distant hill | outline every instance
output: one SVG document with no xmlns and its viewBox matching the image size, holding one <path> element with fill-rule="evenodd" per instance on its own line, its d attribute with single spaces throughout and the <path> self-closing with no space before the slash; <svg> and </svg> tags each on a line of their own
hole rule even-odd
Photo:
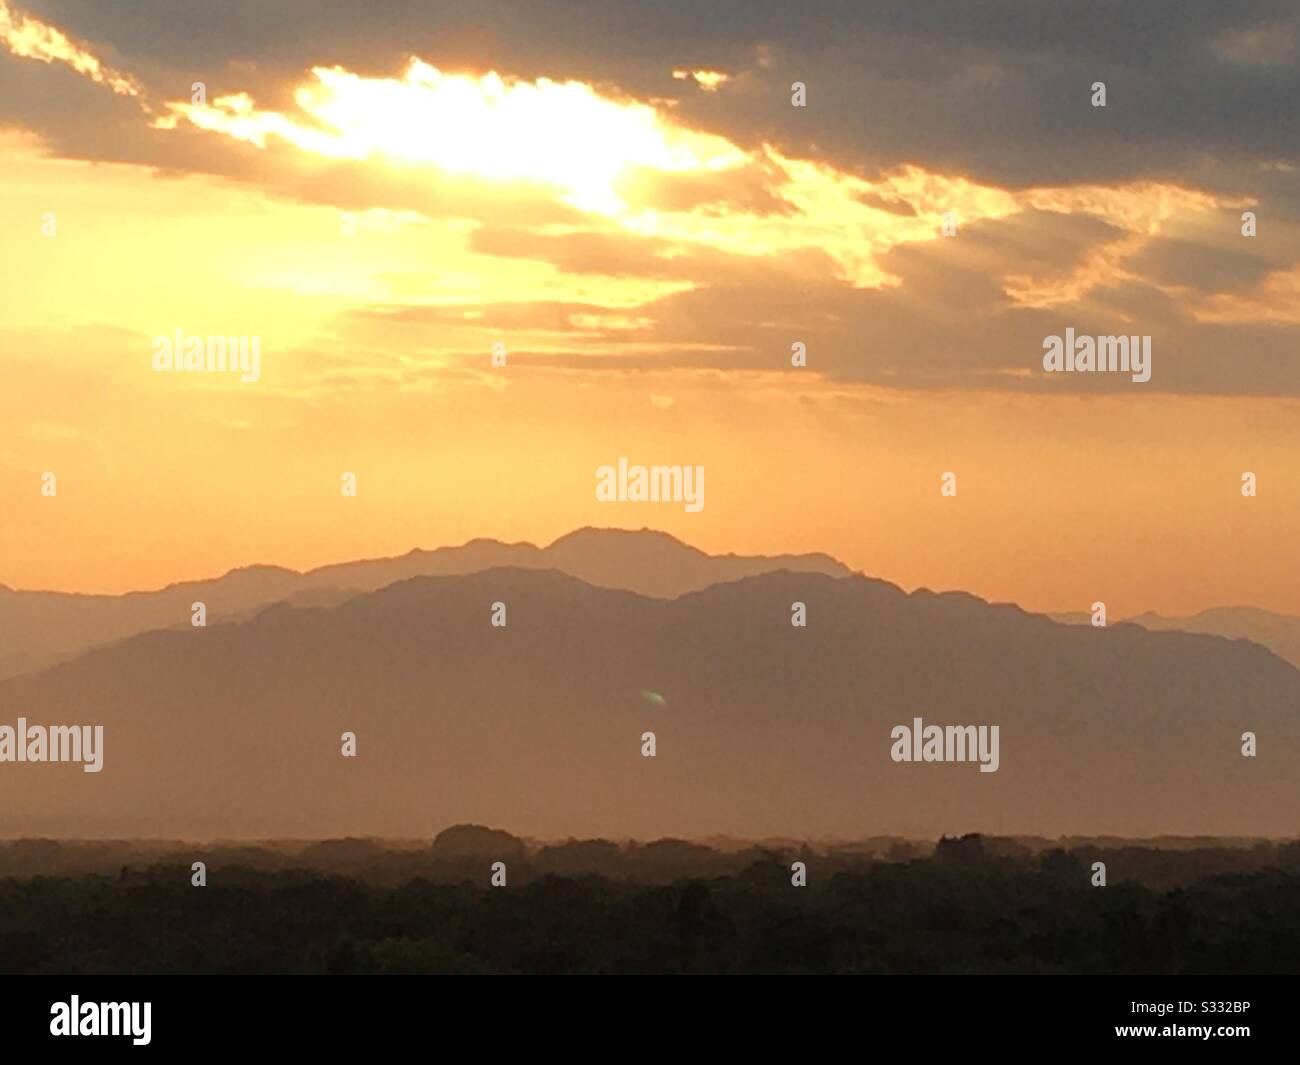
<svg viewBox="0 0 1300 1065">
<path fill-rule="evenodd" d="M 1300 666 L 1300 617 L 1280 614 L 1253 607 L 1224 607 L 1208 609 L 1192 616 L 1170 617 L 1148 612 L 1123 620 L 1152 631 L 1180 631 L 1215 635 L 1237 639 L 1247 639 L 1266 647 L 1293 665 Z M 1091 618 L 1085 611 L 1047 615 L 1055 620 L 1069 624 L 1090 624 Z"/>
<path fill-rule="evenodd" d="M 0 836 L 169 836 L 175 838 L 416 836 L 455 822 L 506 826 L 531 838 L 936 836 L 966 832 L 1036 835 L 1295 835 L 1300 825 L 1300 672 L 1255 643 L 1125 625 L 1087 630 L 959 593 L 912 592 L 866 577 L 776 571 L 716 585 L 668 601 L 588 584 L 559 572 L 506 568 L 465 575 L 408 579 L 331 607 L 272 606 L 243 623 L 145 633 L 49 669 L 0 682 L 0 723 L 104 724 L 105 770 L 89 775 L 73 764 L 0 766 Z M 903 764 L 890 760 L 891 729 L 918 716 L 928 724 L 999 725 L 1001 769 L 982 775 L 974 764 Z M 1242 758 L 1239 737 L 1246 729 L 1258 734 L 1259 757 Z M 358 758 L 340 756 L 343 731 L 356 732 Z M 508 627 L 490 626 L 491 603 L 507 604 Z M 808 628 L 791 626 L 791 603 L 807 604 Z M 644 731 L 656 732 L 657 758 L 639 754 Z"/>
<path fill-rule="evenodd" d="M 17 590 L 0 585 L 0 676 L 41 668 L 90 647 L 152 629 L 190 623 L 191 604 L 198 599 L 205 602 L 212 618 L 238 613 L 282 598 L 295 590 L 302 575 L 280 567 L 258 566 L 235 570 L 217 579 L 174 584 L 160 590 L 112 596 Z"/>
<path fill-rule="evenodd" d="M 246 619 L 264 606 L 284 600 L 313 605 L 335 604 L 359 592 L 372 591 L 411 577 L 462 574 L 500 567 L 559 570 L 597 586 L 630 590 L 647 596 L 671 598 L 721 582 L 779 569 L 847 575 L 851 570 L 823 554 L 766 556 L 708 555 L 662 532 L 585 528 L 563 536 L 544 549 L 531 544 L 476 539 L 461 546 L 412 551 L 403 556 L 332 564 L 302 573 L 273 565 L 237 569 L 219 578 L 174 584 L 159 590 L 113 596 L 13 590 L 0 584 L 0 678 L 45 667 L 80 651 L 156 628 L 189 627 L 192 602 L 205 602 L 209 624 Z"/>
<path fill-rule="evenodd" d="M 1206 610 L 1189 617 L 1167 617 L 1154 613 L 1144 613 L 1129 620 L 1152 631 L 1174 630 L 1249 639 L 1268 648 L 1294 665 L 1300 666 L 1300 618 L 1250 607 L 1226 607 Z"/>
</svg>

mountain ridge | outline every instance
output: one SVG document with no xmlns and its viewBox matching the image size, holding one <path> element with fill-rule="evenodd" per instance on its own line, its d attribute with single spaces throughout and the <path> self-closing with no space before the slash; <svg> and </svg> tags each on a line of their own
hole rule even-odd
<svg viewBox="0 0 1300 1065">
<path fill-rule="evenodd" d="M 464 573 L 510 565 L 558 569 L 609 587 L 628 587 L 669 598 L 745 572 L 760 572 L 780 566 L 848 574 L 852 571 L 827 555 L 712 556 L 667 534 L 650 530 L 603 529 L 587 526 L 561 536 L 543 548 L 524 541 L 508 542 L 479 537 L 454 547 L 415 548 L 403 555 L 331 563 L 301 571 L 262 563 L 233 569 L 215 578 L 176 582 L 158 589 L 109 595 L 40 591 L 0 591 L 0 678 L 49 666 L 94 645 L 108 643 L 151 629 L 190 625 L 191 602 L 204 601 L 210 623 L 225 618 L 238 618 L 296 594 L 327 591 L 337 594 L 372 591 L 411 576 Z"/>
<path fill-rule="evenodd" d="M 106 767 L 95 775 L 73 766 L 9 765 L 0 774 L 0 835 L 332 837 L 345 834 L 411 836 L 451 823 L 507 824 L 532 836 L 935 836 L 969 831 L 1032 835 L 1295 835 L 1300 798 L 1300 672 L 1260 645 L 1208 635 L 1062 625 L 1013 605 L 899 588 L 877 578 L 772 570 L 669 600 L 592 585 L 561 572 L 519 568 L 411 578 L 330 606 L 276 606 L 240 623 L 146 632 L 37 673 L 0 681 L 0 721 L 103 724 Z M 891 729 L 916 717 L 941 725 L 999 725 L 1003 739 L 1000 769 L 982 775 L 973 764 L 905 764 L 891 760 Z M 339 737 L 348 730 L 357 736 L 358 757 L 342 758 Z M 1258 757 L 1242 758 L 1241 734 L 1259 735 Z M 639 753 L 647 729 L 658 737 L 656 758 Z M 806 604 L 807 628 L 791 625 L 794 602 Z M 508 608 L 505 628 L 490 624 L 497 601 Z"/>
</svg>

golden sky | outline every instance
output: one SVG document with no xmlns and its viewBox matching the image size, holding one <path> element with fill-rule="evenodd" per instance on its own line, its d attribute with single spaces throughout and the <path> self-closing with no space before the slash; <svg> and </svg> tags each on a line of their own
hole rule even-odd
<svg viewBox="0 0 1300 1065">
<path fill-rule="evenodd" d="M 807 118 L 789 99 L 801 52 L 755 40 L 746 50 L 629 61 L 626 85 L 556 49 L 549 73 L 535 70 L 538 53 L 498 40 L 347 56 L 348 35 L 262 55 L 235 39 L 211 68 L 165 58 L 72 3 L 79 25 L 0 0 L 0 213 L 0 514 L 0 581 L 14 587 L 123 592 L 261 562 L 300 567 L 488 537 L 544 543 L 580 525 L 654 526 L 711 552 L 821 551 L 905 587 L 959 588 L 1033 609 L 1187 612 L 1242 603 L 1300 614 L 1300 347 L 1300 257 L 1294 163 L 1266 144 L 1253 156 L 1206 143 L 1131 163 L 1106 140 L 1112 162 L 1066 175 L 1029 143 L 1014 175 L 980 157 L 978 146 L 912 144 L 846 108 L 831 118 L 816 109 L 836 89 L 809 43 Z M 1044 374 L 1041 340 L 1069 326 L 1080 333 L 1152 335 L 1152 381 Z M 706 507 L 596 502 L 594 470 L 618 459 L 706 467 Z M 257 336 L 260 376 L 154 372 L 155 336 Z M 1255 71 L 1281 62 L 1227 26 L 1205 28 L 1228 62 Z M 992 55 L 970 65 L 964 96 L 998 82 Z M 1260 214 L 1258 237 L 1241 235 L 1244 210 Z M 940 497 L 940 475 L 957 473 L 957 497 Z M 356 499 L 339 493 L 342 472 L 358 475 Z M 808 366 L 790 366 L 793 342 L 807 344 Z M 1242 497 L 1242 472 L 1257 474 L 1258 496 Z M 43 473 L 57 474 L 57 496 L 41 495 Z"/>
</svg>

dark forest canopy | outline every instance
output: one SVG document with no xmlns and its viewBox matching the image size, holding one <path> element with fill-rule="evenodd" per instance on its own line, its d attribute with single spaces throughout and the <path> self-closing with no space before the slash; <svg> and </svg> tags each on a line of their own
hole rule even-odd
<svg viewBox="0 0 1300 1065">
<path fill-rule="evenodd" d="M 675 839 L 635 845 L 593 840 L 529 846 L 505 834 L 459 833 L 460 843 L 517 843 L 505 887 L 492 888 L 485 854 L 438 857 L 431 846 L 356 840 L 167 851 L 167 844 L 93 844 L 97 862 L 121 861 L 112 873 L 13 874 L 16 862 L 57 865 L 88 845 L 31 840 L 0 844 L 0 971 L 8 973 L 246 973 L 969 972 L 1219 973 L 1300 971 L 1300 842 L 1208 845 L 1125 843 L 1063 847 L 969 836 L 927 845 L 888 840 L 837 850 L 789 844 L 712 847 Z M 207 865 L 206 887 L 191 886 L 191 860 Z M 1107 864 L 1108 887 L 1093 886 L 1097 861 Z M 805 866 L 807 887 L 795 886 L 794 863 Z"/>
</svg>

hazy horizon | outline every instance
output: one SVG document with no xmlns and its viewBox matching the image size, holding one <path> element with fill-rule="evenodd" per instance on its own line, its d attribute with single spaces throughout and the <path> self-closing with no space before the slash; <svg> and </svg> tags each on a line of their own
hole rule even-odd
<svg viewBox="0 0 1300 1065">
<path fill-rule="evenodd" d="M 487 534 L 476 535 L 462 541 L 417 544 L 390 554 L 365 554 L 354 557 L 333 557 L 298 567 L 277 559 L 265 559 L 226 566 L 219 564 L 204 572 L 178 575 L 160 584 L 133 586 L 113 589 L 22 586 L 0 581 L 0 586 L 16 592 L 49 593 L 74 596 L 119 597 L 137 593 L 162 591 L 181 585 L 210 582 L 245 571 L 284 570 L 303 575 L 356 562 L 387 561 L 415 554 L 458 549 L 481 543 L 544 548 L 578 533 L 588 532 L 639 533 L 668 536 L 685 546 L 712 555 L 737 555 L 762 558 L 801 555 L 822 555 L 846 566 L 849 571 L 892 583 L 906 591 L 965 592 L 976 594 L 966 587 L 941 587 L 925 583 L 911 585 L 892 579 L 890 575 L 852 566 L 831 552 L 814 548 L 798 551 L 776 545 L 773 550 L 750 553 L 735 550 L 711 551 L 679 535 L 648 525 L 587 525 L 573 528 L 549 538 L 512 540 Z M 1212 611 L 1259 610 L 1286 616 L 1287 611 L 1273 610 L 1251 602 L 1212 602 L 1180 614 L 1168 614 L 1154 608 L 1137 609 L 1131 615 L 1117 614 L 1115 620 L 1129 620 L 1147 613 L 1171 620 L 1184 620 Z M 1016 600 L 980 595 L 986 602 L 1012 603 L 1034 613 L 1064 615 L 1072 612 L 1087 618 L 1087 610 L 1077 604 L 1074 609 L 1032 608 Z"/>
</svg>

